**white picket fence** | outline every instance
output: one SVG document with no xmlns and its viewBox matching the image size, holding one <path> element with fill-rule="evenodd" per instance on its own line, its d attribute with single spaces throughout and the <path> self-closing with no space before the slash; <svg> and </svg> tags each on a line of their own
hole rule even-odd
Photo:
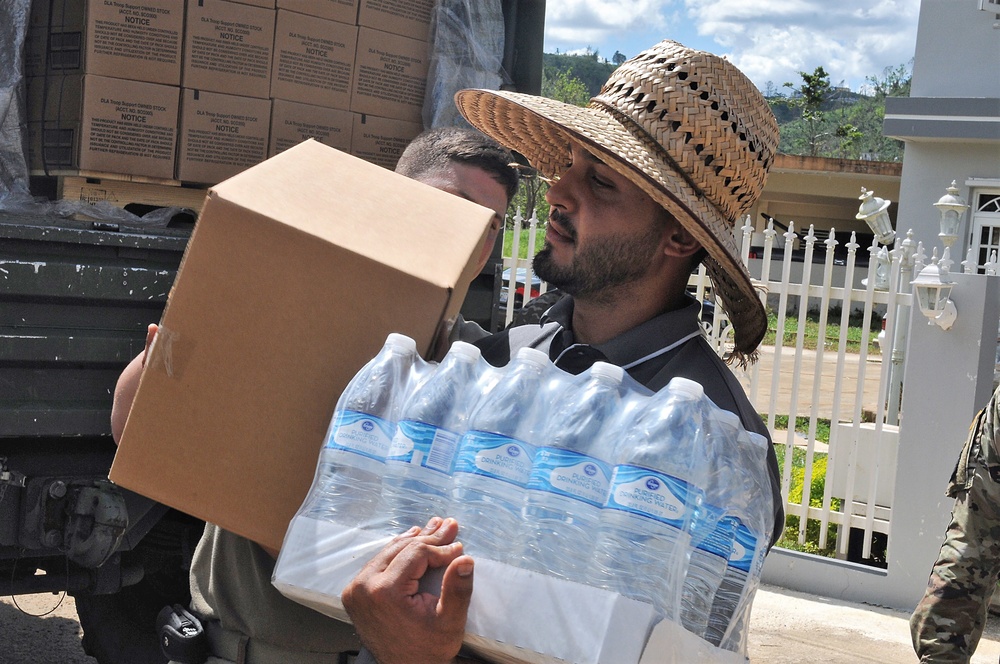
<svg viewBox="0 0 1000 664">
<path fill-rule="evenodd" d="M 908 237 L 890 251 L 877 245 L 861 248 L 852 233 L 841 251 L 834 251 L 841 244 L 833 230 L 821 241 L 811 227 L 803 237 L 795 233 L 792 225 L 780 236 L 770 223 L 763 234 L 763 246 L 750 251 L 754 230 L 748 217 L 737 239 L 745 262 L 763 301 L 776 318 L 774 339 L 761 347 L 758 362 L 737 374 L 771 432 L 774 444 L 783 448 L 782 489 L 787 514 L 799 517 L 797 540 L 805 544 L 808 523 L 819 524 L 818 548 L 836 545 L 837 557 L 847 558 L 848 527 L 864 533 L 861 557 L 871 558 L 873 534 L 890 532 L 905 342 L 912 300 L 909 283 L 914 262 L 923 264 L 922 247 Z M 530 260 L 504 256 L 503 267 L 511 269 L 502 287 L 513 294 L 520 281 L 529 299 L 532 276 Z M 716 307 L 711 323 L 705 323 L 707 337 L 723 358 L 731 347 L 731 329 L 720 305 Z M 540 246 L 539 221 L 533 216 L 527 223 L 519 213 L 514 217 L 513 247 L 520 246 L 521 233 L 528 233 L 528 257 Z M 699 300 L 715 300 L 703 266 L 690 280 L 691 290 Z M 814 351 L 804 348 L 807 312 L 818 312 L 818 340 Z M 822 472 L 824 455 L 826 472 L 822 500 L 810 501 L 814 468 Z M 873 336 L 884 311 L 886 315 L 881 355 L 868 352 Z M 808 433 L 796 435 L 794 426 L 779 430 L 775 419 L 782 414 L 790 422 L 806 417 Z M 831 424 L 828 444 L 816 440 L 816 431 L 823 420 Z M 508 297 L 504 325 L 512 322 L 516 298 Z M 858 251 L 869 252 L 868 268 L 858 265 Z M 860 327 L 850 327 L 851 312 L 861 316 Z M 804 487 L 800 495 L 789 495 L 793 484 Z M 883 274 L 877 274 L 879 252 L 883 257 Z M 793 472 L 803 473 L 802 483 L 793 483 Z M 786 330 L 797 330 L 792 341 L 785 341 Z M 804 457 L 804 464 L 793 468 L 793 457 Z M 831 527 L 838 526 L 836 542 L 831 539 Z M 839 324 L 839 335 L 831 328 L 830 323 Z"/>
</svg>

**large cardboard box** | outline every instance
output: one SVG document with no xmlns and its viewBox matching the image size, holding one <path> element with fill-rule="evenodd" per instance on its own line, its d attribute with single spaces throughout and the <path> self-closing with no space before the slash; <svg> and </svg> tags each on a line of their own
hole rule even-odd
<svg viewBox="0 0 1000 664">
<path fill-rule="evenodd" d="M 413 122 L 421 122 L 429 64 L 428 43 L 368 28 L 360 28 L 359 32 L 350 110 L 357 112 Z"/>
<path fill-rule="evenodd" d="M 184 22 L 184 4 L 168 0 L 136 0 L 129 2 L 114 0 L 93 0 L 80 2 L 32 2 L 25 59 L 27 75 L 58 74 L 93 74 L 179 86 Z"/>
<path fill-rule="evenodd" d="M 277 13 L 273 63 L 271 78 L 270 97 L 275 98 L 346 110 L 350 109 L 351 89 L 358 30 L 355 26 L 279 9 Z"/>
<path fill-rule="evenodd" d="M 346 111 L 276 99 L 272 103 L 270 139 L 267 156 L 273 156 L 310 138 L 346 152 L 350 152 L 353 123 L 353 114 Z"/>
<path fill-rule="evenodd" d="M 269 98 L 272 55 L 274 40 L 275 10 L 220 0 L 191 0 L 187 5 L 185 41 L 182 74 L 183 87 L 237 95 Z"/>
<path fill-rule="evenodd" d="M 358 19 L 358 25 L 372 28 L 426 41 L 429 37 L 429 28 L 435 0 L 360 0 Z"/>
<path fill-rule="evenodd" d="M 410 335 L 426 355 L 442 320 L 457 313 L 493 212 L 313 141 L 306 141 L 212 188 L 187 248 L 147 361 L 110 475 L 116 483 L 278 550 L 290 521 L 309 490 L 324 436 L 341 390 L 366 361 L 375 355 L 391 331 Z"/>
<path fill-rule="evenodd" d="M 181 100 L 176 178 L 183 181 L 215 184 L 266 159 L 270 125 L 271 100 L 188 89 L 182 89 Z"/>
<path fill-rule="evenodd" d="M 29 167 L 33 172 L 48 171 L 83 170 L 172 179 L 176 148 L 179 88 L 171 86 L 91 75 L 33 77 L 28 83 L 28 111 L 31 146 Z"/>
<path fill-rule="evenodd" d="M 305 14 L 353 25 L 357 24 L 359 0 L 277 0 L 276 5 L 278 9 L 286 9 Z"/>
<path fill-rule="evenodd" d="M 404 149 L 423 129 L 422 124 L 361 114 L 353 114 L 353 122 L 351 154 L 389 169 L 394 169 Z"/>
</svg>

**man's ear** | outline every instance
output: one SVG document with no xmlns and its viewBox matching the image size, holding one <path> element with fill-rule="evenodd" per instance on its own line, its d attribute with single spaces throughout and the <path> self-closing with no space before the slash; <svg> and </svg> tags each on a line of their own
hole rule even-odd
<svg viewBox="0 0 1000 664">
<path fill-rule="evenodd" d="M 663 242 L 662 246 L 665 255 L 672 257 L 685 258 L 693 255 L 703 248 L 702 246 L 686 228 L 675 219 L 671 218 L 667 220 L 667 226 L 664 231 Z"/>
</svg>

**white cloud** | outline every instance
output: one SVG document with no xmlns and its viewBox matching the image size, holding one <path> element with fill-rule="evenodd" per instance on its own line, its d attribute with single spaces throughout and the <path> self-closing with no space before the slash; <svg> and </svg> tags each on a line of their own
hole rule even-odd
<svg viewBox="0 0 1000 664">
<path fill-rule="evenodd" d="M 835 85 L 843 81 L 855 89 L 864 83 L 866 77 L 880 75 L 885 68 L 907 63 L 913 57 L 919 0 L 843 0 L 833 3 L 816 0 L 759 0 L 753 3 L 742 0 L 686 0 L 687 17 L 698 29 L 699 34 L 710 37 L 726 49 L 732 61 L 759 85 L 769 80 L 778 85 L 786 81 L 800 83 L 799 71 L 811 72 L 822 65 Z"/>
<path fill-rule="evenodd" d="M 590 46 L 609 58 L 617 49 L 629 56 L 665 37 L 727 56 L 761 88 L 770 80 L 777 87 L 786 81 L 800 83 L 799 71 L 811 72 L 818 66 L 824 67 L 834 85 L 843 81 L 855 90 L 864 85 L 866 77 L 880 75 L 884 69 L 908 63 L 913 58 L 920 0 L 675 0 L 549 0 L 546 12 L 546 50 L 578 51 Z"/>
<path fill-rule="evenodd" d="M 566 0 L 546 3 L 546 34 L 552 41 L 594 45 L 602 44 L 637 28 L 664 30 L 668 24 L 661 8 L 672 3 L 668 0 Z"/>
</svg>

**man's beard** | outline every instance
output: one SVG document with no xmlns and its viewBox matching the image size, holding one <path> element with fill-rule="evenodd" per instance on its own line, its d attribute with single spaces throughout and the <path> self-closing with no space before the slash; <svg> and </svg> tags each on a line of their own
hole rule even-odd
<svg viewBox="0 0 1000 664">
<path fill-rule="evenodd" d="M 557 265 L 552 256 L 552 247 L 548 242 L 533 260 L 533 270 L 541 279 L 575 297 L 598 297 L 611 295 L 616 288 L 636 281 L 645 275 L 658 248 L 662 235 L 662 229 L 652 224 L 648 231 L 637 235 L 625 236 L 611 236 L 576 249 L 576 254 L 569 265 Z M 554 209 L 550 216 L 556 220 L 573 242 L 577 243 L 577 233 L 568 217 Z"/>
</svg>

